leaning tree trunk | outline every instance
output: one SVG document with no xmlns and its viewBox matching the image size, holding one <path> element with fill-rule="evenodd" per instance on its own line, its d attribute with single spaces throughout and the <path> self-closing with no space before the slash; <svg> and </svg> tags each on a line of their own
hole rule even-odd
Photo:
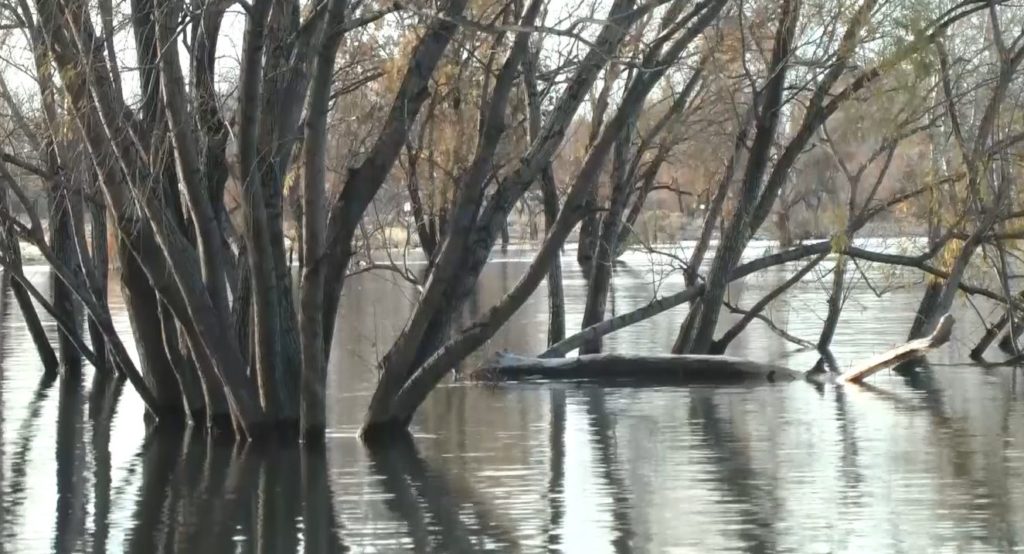
<svg viewBox="0 0 1024 554">
<path fill-rule="evenodd" d="M 499 353 L 473 372 L 472 377 L 477 380 L 484 381 L 575 380 L 573 379 L 618 380 L 649 384 L 685 384 L 689 383 L 716 384 L 786 381 L 801 380 L 804 376 L 804 372 L 770 364 L 760 363 L 744 359 L 718 355 L 672 355 L 630 356 L 610 354 L 593 354 L 561 359 L 548 359 L 523 357 L 507 353 Z"/>
<path fill-rule="evenodd" d="M 817 345 L 819 351 L 828 349 L 834 337 L 842 310 L 845 284 L 845 278 L 848 261 L 845 255 L 839 254 L 834 268 L 833 279 L 833 285 L 828 300 L 828 312 L 824 321 Z"/>
<path fill-rule="evenodd" d="M 369 410 L 360 435 L 369 442 L 397 436 L 405 436 L 414 413 L 441 379 L 456 365 L 491 338 L 528 299 L 547 275 L 549 267 L 571 232 L 585 213 L 583 207 L 587 194 L 596 184 L 606 160 L 616 140 L 630 122 L 636 118 L 650 92 L 664 74 L 667 68 L 714 19 L 726 3 L 721 1 L 706 7 L 687 30 L 674 40 L 664 53 L 651 60 L 656 69 L 642 74 L 627 88 L 619 108 L 588 153 L 566 198 L 563 208 L 530 267 L 502 300 L 443 346 L 398 387 L 388 390 L 394 395 L 383 403 L 383 409 Z M 383 394 L 380 386 L 374 395 Z"/>
<path fill-rule="evenodd" d="M 462 258 L 459 274 L 447 288 L 445 302 L 448 308 L 438 312 L 418 350 L 417 366 L 432 356 L 448 337 L 449 324 L 461 311 L 463 306 L 474 290 L 499 236 L 502 226 L 516 204 L 550 164 L 553 157 L 564 140 L 576 113 L 611 56 L 619 47 L 627 31 L 646 11 L 633 8 L 631 0 L 616 0 L 609 9 L 609 20 L 617 21 L 618 25 L 605 25 L 565 86 L 564 91 L 540 129 L 527 154 L 505 178 L 500 180 L 497 188 L 481 209 Z"/>
<path fill-rule="evenodd" d="M 122 238 L 118 243 L 118 255 L 121 267 L 120 277 L 122 294 L 139 359 L 140 370 L 147 384 L 156 397 L 159 414 L 185 416 L 184 395 L 179 386 L 179 380 L 176 376 L 176 368 L 168 358 L 165 349 L 159 300 L 138 260 L 129 251 L 130 246 L 127 239 Z"/>
<path fill-rule="evenodd" d="M 16 278 L 11 278 L 11 272 L 5 270 L 4 275 L 5 281 L 9 281 L 12 294 L 19 307 L 27 330 L 36 348 L 43 366 L 44 378 L 49 379 L 56 377 L 60 364 L 30 296 L 24 285 Z M 22 262 L 20 247 L 17 237 L 9 225 L 3 225 L 0 229 L 0 247 L 4 250 L 0 255 L 7 257 L 9 261 L 16 268 L 20 270 Z M 0 190 L 0 210 L 7 210 L 7 188 Z M 5 168 L 1 170 L 4 178 L 12 178 Z M 5 291 L 0 290 L 0 296 Z"/>
<path fill-rule="evenodd" d="M 450 228 L 416 308 L 405 327 L 381 361 L 381 377 L 370 403 L 367 419 L 376 419 L 390 410 L 390 403 L 418 363 L 420 348 L 438 315 L 449 313 L 450 306 L 445 301 L 446 292 L 450 283 L 457 277 L 463 252 L 472 232 L 488 178 L 492 173 L 497 150 L 506 129 L 507 108 L 523 60 L 527 57 L 529 45 L 528 36 L 517 35 L 497 75 L 491 96 L 485 106 L 479 142 L 471 163 L 458 177 L 458 191 L 452 212 Z M 541 0 L 531 0 L 521 18 L 521 23 L 531 26 L 539 13 Z"/>
<path fill-rule="evenodd" d="M 764 98 L 760 115 L 755 121 L 755 134 L 750 148 L 735 215 L 728 225 L 721 239 L 707 279 L 705 293 L 701 301 L 700 316 L 696 323 L 691 341 L 687 344 L 681 328 L 672 352 L 676 354 L 687 352 L 700 354 L 707 352 L 712 342 L 728 285 L 728 276 L 739 261 L 751 234 L 750 223 L 758 203 L 766 170 L 769 164 L 782 107 L 785 101 L 784 94 L 789 58 L 799 19 L 799 1 L 784 1 L 780 8 L 771 58 L 770 77 L 765 85 Z"/>
</svg>

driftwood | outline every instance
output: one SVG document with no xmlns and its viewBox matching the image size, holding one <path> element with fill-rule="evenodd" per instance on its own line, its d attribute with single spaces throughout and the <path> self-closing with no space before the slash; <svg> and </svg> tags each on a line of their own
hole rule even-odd
<svg viewBox="0 0 1024 554">
<path fill-rule="evenodd" d="M 597 379 L 680 384 L 790 381 L 803 379 L 804 372 L 728 356 L 684 355 L 630 356 L 611 354 L 582 355 L 575 358 L 547 359 L 524 357 L 502 351 L 474 372 L 472 376 L 476 380 L 499 381 L 547 380 L 576 380 Z"/>
<path fill-rule="evenodd" d="M 872 358 L 841 375 L 819 370 L 801 371 L 735 357 L 714 355 L 673 355 L 633 356 L 613 354 L 582 355 L 574 358 L 535 358 L 500 352 L 470 374 L 471 379 L 482 381 L 582 380 L 627 381 L 643 384 L 711 384 L 784 382 L 802 380 L 818 383 L 835 381 L 857 383 L 877 372 L 911 359 L 923 356 L 933 349 L 946 343 L 950 338 L 954 321 L 953 316 L 946 314 L 940 321 L 934 333 L 928 337 L 912 341 Z"/>
<path fill-rule="evenodd" d="M 919 339 L 913 340 L 870 359 L 846 372 L 839 377 L 842 382 L 857 383 L 870 376 L 882 370 L 896 365 L 905 361 L 923 356 L 931 350 L 948 342 L 951 336 L 954 319 L 952 315 L 947 314 L 942 317 L 935 330 L 930 336 Z"/>
</svg>

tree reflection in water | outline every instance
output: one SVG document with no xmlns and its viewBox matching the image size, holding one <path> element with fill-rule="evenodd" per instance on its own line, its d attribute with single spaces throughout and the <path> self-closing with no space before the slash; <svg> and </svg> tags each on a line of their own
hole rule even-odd
<svg viewBox="0 0 1024 554">
<path fill-rule="evenodd" d="M 420 455 L 412 438 L 406 438 L 381 449 L 369 449 L 370 472 L 378 477 L 383 491 L 387 496 L 385 502 L 389 511 L 405 523 L 415 551 L 458 552 L 501 551 L 519 551 L 519 544 L 514 533 L 501 522 L 497 514 L 490 510 L 485 503 L 476 498 L 475 492 L 467 484 L 454 482 L 450 475 L 433 469 Z"/>
<path fill-rule="evenodd" d="M 324 447 L 304 448 L 291 442 L 244 448 L 184 430 L 151 435 L 144 443 L 133 466 L 141 470 L 141 481 L 122 550 L 131 553 L 200 553 L 207 552 L 298 553 L 315 554 L 348 551 L 340 537 Z M 54 533 L 50 547 L 54 552 L 105 552 L 118 550 L 111 535 L 111 507 L 132 485 L 131 471 L 116 484 L 111 479 L 110 426 L 123 385 L 117 381 L 95 379 L 86 398 L 81 382 L 62 379 L 58 386 L 59 397 L 55 453 L 57 498 Z M 44 402 L 55 384 L 44 381 L 38 389 L 12 450 L 10 471 L 5 477 L 2 511 L 7 514 L 20 514 L 25 503 L 30 445 Z M 1 532 L 7 538 L 14 530 L 15 518 L 4 518 Z"/>
<path fill-rule="evenodd" d="M 185 432 L 179 437 L 150 437 L 141 454 L 143 471 L 141 493 L 132 519 L 135 523 L 125 551 L 135 553 L 175 552 L 332 553 L 347 551 L 341 540 L 328 480 L 325 450 L 321 447 L 306 448 L 287 443 L 241 447 Z"/>
</svg>

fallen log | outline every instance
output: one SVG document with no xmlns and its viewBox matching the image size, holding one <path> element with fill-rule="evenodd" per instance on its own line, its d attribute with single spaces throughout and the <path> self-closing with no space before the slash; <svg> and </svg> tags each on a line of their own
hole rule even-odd
<svg viewBox="0 0 1024 554">
<path fill-rule="evenodd" d="M 953 325 L 955 321 L 952 315 L 946 314 L 940 320 L 935 330 L 930 336 L 919 339 L 913 340 L 872 358 L 840 375 L 840 382 L 858 383 L 870 376 L 884 369 L 891 367 L 908 360 L 924 356 L 931 350 L 948 342 L 951 336 Z"/>
<path fill-rule="evenodd" d="M 629 356 L 614 354 L 595 354 L 569 358 L 548 359 L 525 357 L 505 352 L 500 352 L 471 374 L 471 378 L 482 381 L 573 380 L 625 380 L 644 383 L 673 384 L 724 384 L 742 382 L 772 382 L 800 380 L 804 378 L 804 372 L 729 356 L 703 355 L 675 355 Z"/>
<path fill-rule="evenodd" d="M 636 356 L 616 354 L 601 354 L 583 355 L 573 358 L 538 358 L 521 356 L 507 352 L 500 352 L 469 374 L 470 380 L 483 381 L 583 380 L 626 381 L 642 384 L 716 384 L 782 382 L 801 380 L 818 383 L 835 381 L 857 383 L 881 370 L 924 355 L 950 340 L 954 319 L 948 313 L 940 321 L 931 336 L 909 342 L 875 357 L 840 375 L 818 369 L 802 371 L 730 356 L 714 355 L 658 355 Z"/>
</svg>

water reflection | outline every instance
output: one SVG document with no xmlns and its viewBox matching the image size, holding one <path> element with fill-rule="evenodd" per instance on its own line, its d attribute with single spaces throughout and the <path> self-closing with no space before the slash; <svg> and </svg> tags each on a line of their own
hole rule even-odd
<svg viewBox="0 0 1024 554">
<path fill-rule="evenodd" d="M 280 445 L 272 447 L 237 447 L 186 433 L 178 439 L 163 437 L 150 441 L 140 455 L 142 466 L 142 483 L 132 518 L 134 525 L 127 535 L 125 551 L 134 553 L 171 552 L 333 553 L 346 551 L 334 514 L 324 448 L 306 449 L 293 445 Z"/>
<path fill-rule="evenodd" d="M 735 510 L 734 517 L 737 523 L 739 539 L 751 552 L 772 552 L 776 551 L 775 522 L 779 507 L 779 503 L 769 479 L 759 474 L 743 444 L 734 434 L 729 422 L 721 417 L 713 395 L 707 390 L 697 390 L 691 401 L 688 419 L 695 432 L 703 436 L 702 445 L 707 449 L 709 466 L 714 473 L 714 479 L 724 486 L 727 498 L 724 502 Z"/>
<path fill-rule="evenodd" d="M 369 454 L 371 475 L 377 478 L 386 497 L 385 504 L 392 514 L 407 525 L 409 539 L 417 552 L 475 552 L 496 550 L 515 551 L 520 547 L 511 529 L 503 523 L 501 516 L 478 499 L 470 488 L 453 486 L 450 475 L 435 470 L 421 457 L 414 442 L 407 438 L 385 449 L 370 449 Z"/>
<path fill-rule="evenodd" d="M 431 397 L 415 421 L 415 440 L 368 452 L 353 436 L 374 383 L 373 364 L 406 320 L 415 290 L 385 277 L 367 273 L 350 283 L 342 309 L 351 324 L 340 326 L 332 359 L 329 440 L 320 450 L 288 444 L 243 448 L 192 434 L 147 436 L 138 399 L 119 382 L 84 375 L 80 382 L 41 383 L 31 344 L 8 301 L 0 339 L 0 552 L 274 553 L 305 552 L 481 552 L 721 552 L 1010 551 L 1021 548 L 1024 526 L 1024 383 L 1014 368 L 960 365 L 981 329 L 965 310 L 953 342 L 923 364 L 877 375 L 867 387 L 810 386 L 800 383 L 752 387 L 601 387 L 584 383 L 444 387 Z M 869 290 L 854 287 L 831 350 L 840 369 L 903 338 L 920 296 L 917 288 L 896 289 L 881 300 Z M 617 270 L 610 311 L 630 310 L 679 285 L 682 277 L 665 274 L 648 257 L 630 254 Z M 767 313 L 794 335 L 814 339 L 827 308 L 819 284 L 808 280 Z M 485 350 L 536 352 L 544 348 L 547 306 L 541 289 Z M 607 337 L 606 347 L 622 352 L 662 352 L 670 346 L 686 308 Z M 797 351 L 757 323 L 730 348 L 732 354 L 809 369 L 820 354 Z M 487 309 L 522 273 L 524 254 L 513 249 L 490 267 L 467 311 Z M 784 266 L 732 289 L 730 301 L 745 307 L 793 272 Z M 566 255 L 567 326 L 578 327 L 583 312 L 583 277 Z M 113 299 L 114 319 L 126 327 L 122 307 Z"/>
</svg>

